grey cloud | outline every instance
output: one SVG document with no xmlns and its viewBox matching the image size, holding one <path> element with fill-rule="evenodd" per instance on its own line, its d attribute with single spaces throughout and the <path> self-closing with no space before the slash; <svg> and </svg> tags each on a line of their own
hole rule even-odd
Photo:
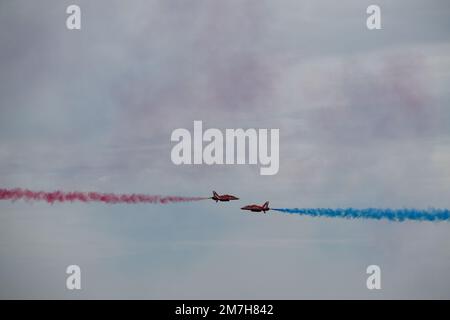
<svg viewBox="0 0 450 320">
<path fill-rule="evenodd" d="M 81 32 L 70 32 L 64 28 L 65 6 L 73 2 L 47 1 L 17 1 L 0 3 L 0 173 L 3 187 L 19 186 L 40 189 L 74 189 L 190 195 L 208 195 L 213 190 L 238 194 L 243 201 L 227 205 L 203 202 L 181 206 L 103 206 L 0 203 L 0 296 L 4 298 L 315 298 L 448 298 L 448 224 L 394 223 L 313 219 L 278 214 L 263 216 L 241 214 L 240 204 L 268 201 L 274 206 L 387 206 L 448 207 L 449 174 L 449 45 L 447 1 L 382 1 L 383 31 L 371 33 L 365 27 L 365 9 L 369 2 L 349 1 L 338 5 L 333 1 L 126 1 L 80 1 L 83 19 Z M 193 120 L 203 120 L 206 128 L 280 128 L 280 171 L 276 176 L 262 177 L 255 166 L 174 166 L 170 160 L 170 133 L 178 127 L 191 129 Z M 64 266 L 75 261 L 84 266 L 87 288 L 75 296 L 64 290 Z M 365 290 L 365 266 L 379 262 L 384 274 L 384 290 L 375 293 Z"/>
</svg>

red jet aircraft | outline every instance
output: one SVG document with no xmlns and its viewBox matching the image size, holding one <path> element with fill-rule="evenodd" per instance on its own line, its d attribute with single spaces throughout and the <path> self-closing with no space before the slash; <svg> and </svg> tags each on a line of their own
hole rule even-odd
<svg viewBox="0 0 450 320">
<path fill-rule="evenodd" d="M 213 197 L 210 198 L 216 201 L 216 203 L 221 200 L 221 202 L 233 200 L 237 200 L 240 198 L 234 197 L 236 196 L 226 194 L 224 195 L 220 195 L 213 191 Z"/>
<path fill-rule="evenodd" d="M 248 205 L 241 208 L 243 210 L 249 210 L 253 212 L 260 212 L 267 213 L 265 212 L 271 209 L 268 207 L 269 203 L 267 200 L 262 206 L 258 205 Z"/>
</svg>

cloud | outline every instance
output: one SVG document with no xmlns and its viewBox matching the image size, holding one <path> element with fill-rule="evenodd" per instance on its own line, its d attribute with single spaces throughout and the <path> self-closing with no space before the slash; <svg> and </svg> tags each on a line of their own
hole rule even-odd
<svg viewBox="0 0 450 320">
<path fill-rule="evenodd" d="M 4 186 L 42 189 L 91 190 L 104 192 L 175 193 L 188 196 L 209 195 L 211 190 L 234 193 L 252 204 L 268 200 L 275 206 L 388 206 L 449 207 L 449 126 L 449 45 L 447 1 L 380 2 L 384 30 L 371 34 L 365 27 L 365 3 L 356 0 L 337 5 L 332 1 L 196 1 L 82 1 L 82 31 L 70 32 L 64 28 L 65 4 L 59 1 L 17 1 L 0 3 L 0 172 Z M 74 260 L 85 266 L 88 286 L 78 297 L 174 298 L 187 297 L 271 298 L 324 297 L 448 297 L 448 255 L 444 244 L 448 242 L 447 224 L 399 224 L 326 221 L 293 217 L 242 215 L 237 204 L 223 205 L 208 202 L 186 206 L 155 207 L 51 206 L 1 203 L 1 263 L 2 297 L 75 297 L 64 290 L 64 266 Z M 273 177 L 259 177 L 257 166 L 174 166 L 170 160 L 170 133 L 177 128 L 191 128 L 194 120 L 203 120 L 206 128 L 280 128 L 280 172 Z M 371 294 L 364 288 L 366 265 L 379 262 L 387 280 L 382 292 Z"/>
</svg>

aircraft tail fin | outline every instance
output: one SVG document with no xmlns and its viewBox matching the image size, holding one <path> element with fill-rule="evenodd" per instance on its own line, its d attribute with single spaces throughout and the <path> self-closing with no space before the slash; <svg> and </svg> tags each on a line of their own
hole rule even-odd
<svg viewBox="0 0 450 320">
<path fill-rule="evenodd" d="M 269 201 L 268 201 L 264 203 L 263 208 L 265 209 L 269 209 L 268 205 L 269 207 Z"/>
<path fill-rule="evenodd" d="M 213 192 L 213 196 L 218 197 L 219 196 L 214 190 Z"/>
</svg>

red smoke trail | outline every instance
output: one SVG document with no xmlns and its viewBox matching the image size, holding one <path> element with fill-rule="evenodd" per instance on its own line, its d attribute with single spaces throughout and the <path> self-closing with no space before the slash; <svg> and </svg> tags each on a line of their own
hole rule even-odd
<svg viewBox="0 0 450 320">
<path fill-rule="evenodd" d="M 72 202 L 76 201 L 85 202 L 102 202 L 111 204 L 124 203 L 128 204 L 145 203 L 161 204 L 182 202 L 197 201 L 207 199 L 209 199 L 204 197 L 190 197 L 168 196 L 137 194 L 118 194 L 108 193 L 86 192 L 81 192 L 77 191 L 73 192 L 53 191 L 55 192 L 33 191 L 25 189 L 15 188 L 17 189 L 0 189 L 0 200 L 9 200 L 14 201 L 22 199 L 28 201 L 45 201 L 52 204 L 56 202 Z"/>
</svg>

